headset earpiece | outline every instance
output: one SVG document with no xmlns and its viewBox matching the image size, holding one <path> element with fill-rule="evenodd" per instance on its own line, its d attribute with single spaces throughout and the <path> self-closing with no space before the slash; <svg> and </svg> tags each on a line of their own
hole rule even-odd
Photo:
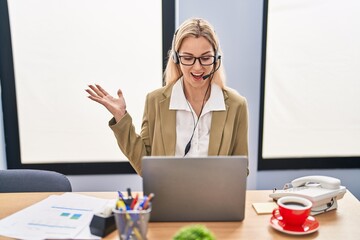
<svg viewBox="0 0 360 240">
<path fill-rule="evenodd" d="M 175 52 L 173 48 L 172 53 L 172 57 L 173 61 L 175 64 L 179 64 L 180 60 L 179 62 L 179 57 L 177 52 L 176 51 Z"/>
<path fill-rule="evenodd" d="M 178 29 L 177 29 L 174 34 L 171 48 L 172 53 L 172 57 L 173 61 L 175 64 L 179 64 L 180 62 L 179 56 L 177 51 L 175 49 L 175 42 L 176 36 L 178 32 Z"/>
<path fill-rule="evenodd" d="M 217 62 L 221 57 L 221 56 L 218 51 L 216 51 L 215 56 L 215 62 Z"/>
</svg>

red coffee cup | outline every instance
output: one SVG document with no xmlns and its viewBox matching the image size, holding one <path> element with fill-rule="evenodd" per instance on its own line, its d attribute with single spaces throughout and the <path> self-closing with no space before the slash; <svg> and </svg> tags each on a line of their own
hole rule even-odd
<svg viewBox="0 0 360 240">
<path fill-rule="evenodd" d="M 278 208 L 274 209 L 272 213 L 273 217 L 274 217 L 280 221 L 281 221 L 287 225 L 296 226 L 301 226 L 306 220 L 311 212 L 312 202 L 309 200 L 301 197 L 287 196 L 288 197 L 283 197 L 277 200 Z"/>
</svg>

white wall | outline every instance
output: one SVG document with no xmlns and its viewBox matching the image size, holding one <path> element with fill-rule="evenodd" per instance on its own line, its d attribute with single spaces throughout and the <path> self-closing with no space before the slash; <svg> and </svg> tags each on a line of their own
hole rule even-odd
<svg viewBox="0 0 360 240">
<path fill-rule="evenodd" d="M 229 0 L 225 1 L 211 0 L 182 0 L 177 2 L 178 9 L 177 11 L 178 23 L 190 17 L 196 16 L 205 18 L 213 24 L 221 42 L 221 46 L 223 50 L 223 61 L 227 74 L 227 85 L 235 89 L 241 94 L 247 98 L 249 104 L 250 122 L 249 142 L 250 172 L 248 179 L 248 189 L 267 189 L 280 188 L 287 182 L 296 177 L 307 175 L 317 174 L 333 176 L 341 179 L 343 185 L 350 189 L 352 193 L 360 200 L 360 185 L 357 184 L 360 174 L 360 169 L 304 170 L 270 171 L 257 171 L 257 159 L 259 122 L 260 90 L 261 56 L 262 23 L 263 7 L 263 0 Z M 125 190 L 128 186 L 135 190 L 142 190 L 142 183 L 141 178 L 135 175 L 97 175 L 95 176 L 69 176 L 73 186 L 74 191 L 102 191 Z M 1 143 L 0 148 L 4 148 L 4 143 Z"/>
</svg>

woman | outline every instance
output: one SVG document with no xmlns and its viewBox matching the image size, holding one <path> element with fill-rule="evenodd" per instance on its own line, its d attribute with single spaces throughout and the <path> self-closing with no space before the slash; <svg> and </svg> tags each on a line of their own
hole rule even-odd
<svg viewBox="0 0 360 240">
<path fill-rule="evenodd" d="M 212 26 L 205 19 L 193 18 L 184 22 L 174 34 L 172 48 L 169 52 L 169 57 L 164 75 L 166 86 L 149 93 L 146 99 L 141 131 L 140 135 L 136 134 L 130 114 L 126 112 L 126 104 L 122 92 L 118 90 L 118 98 L 111 97 L 100 85 L 89 85 L 88 93 L 90 99 L 99 103 L 106 107 L 114 117 L 110 120 L 109 125 L 114 133 L 120 148 L 138 174 L 141 175 L 141 160 L 144 155 L 161 156 L 183 156 L 189 157 L 213 155 L 248 155 L 248 112 L 246 99 L 230 88 L 224 87 L 225 76 L 221 61 L 221 51 L 218 39 Z"/>
</svg>

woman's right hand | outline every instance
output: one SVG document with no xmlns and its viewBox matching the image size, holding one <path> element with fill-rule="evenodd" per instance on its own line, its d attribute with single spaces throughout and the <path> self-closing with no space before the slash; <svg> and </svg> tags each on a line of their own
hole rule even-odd
<svg viewBox="0 0 360 240">
<path fill-rule="evenodd" d="M 121 90 L 119 89 L 117 93 L 118 97 L 119 98 L 114 98 L 103 89 L 100 85 L 96 84 L 94 85 L 89 85 L 89 89 L 84 90 L 91 96 L 87 96 L 94 101 L 99 103 L 108 109 L 108 110 L 114 117 L 117 123 L 126 113 L 126 104 Z"/>
</svg>

